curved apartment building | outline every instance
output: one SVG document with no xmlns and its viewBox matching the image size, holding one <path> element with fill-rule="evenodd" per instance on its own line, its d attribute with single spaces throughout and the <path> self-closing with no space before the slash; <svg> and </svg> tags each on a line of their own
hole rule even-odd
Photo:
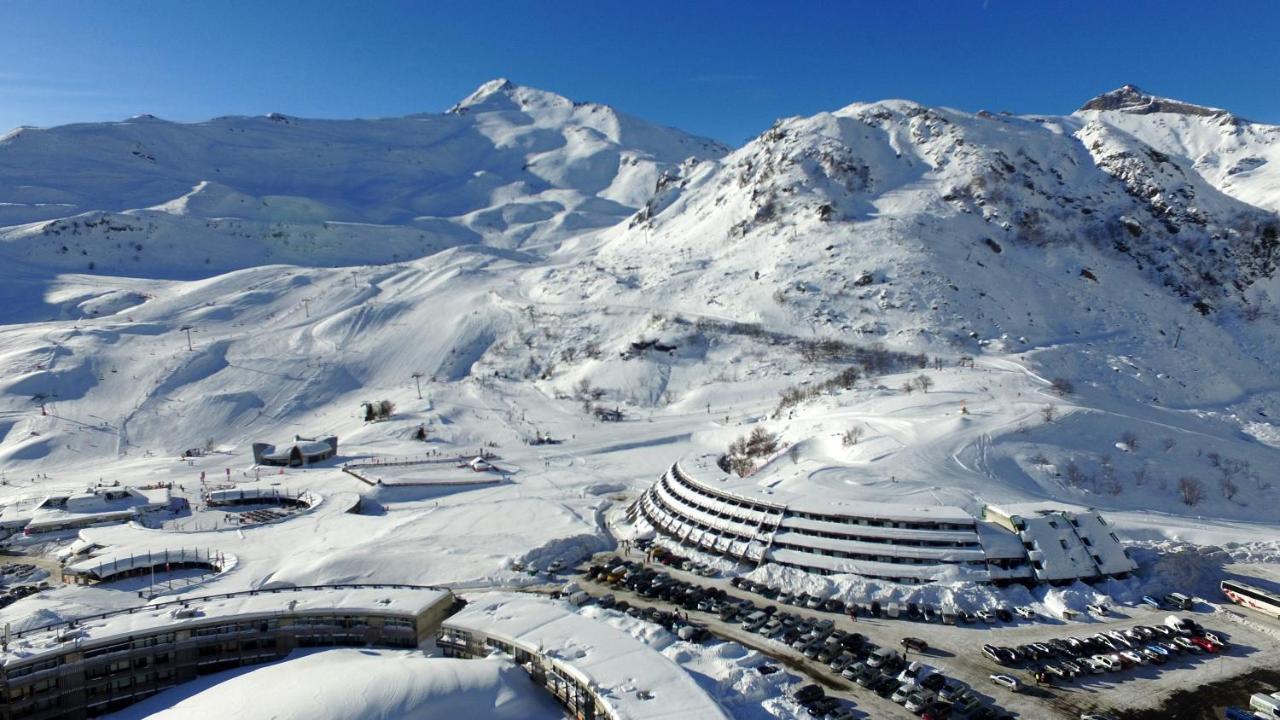
<svg viewBox="0 0 1280 720">
<path fill-rule="evenodd" d="M 1071 527 L 1084 527 L 1066 516 L 1084 515 L 1106 525 L 1098 514 L 1059 507 L 1044 512 L 1063 516 L 1063 522 L 1024 519 L 1041 517 L 1037 508 L 1019 508 L 1019 531 L 1004 512 L 988 508 L 981 519 L 957 507 L 858 501 L 856 497 L 833 496 L 829 489 L 821 494 L 783 493 L 747 485 L 720 470 L 710 455 L 674 463 L 630 508 L 631 518 L 644 517 L 660 534 L 698 549 L 755 564 L 772 563 L 821 574 L 854 574 L 912 585 L 946 579 L 978 582 L 1061 581 L 1119 575 L 1136 568 L 1111 532 L 1069 537 Z M 1050 522 L 1057 533 L 1051 539 L 1028 535 L 1027 528 L 1049 528 Z M 1081 557 L 1098 559 L 1098 563 L 1080 562 Z M 1042 539 L 1046 547 L 1054 553 L 1037 548 Z"/>
<path fill-rule="evenodd" d="M 186 599 L 110 612 L 9 634 L 0 653 L 0 720 L 70 720 L 108 714 L 180 683 L 220 670 L 278 660 L 300 647 L 366 646 L 413 649 L 433 637 L 442 620 L 454 609 L 454 596 L 446 589 L 409 586 L 348 585 L 249 591 Z"/>
</svg>

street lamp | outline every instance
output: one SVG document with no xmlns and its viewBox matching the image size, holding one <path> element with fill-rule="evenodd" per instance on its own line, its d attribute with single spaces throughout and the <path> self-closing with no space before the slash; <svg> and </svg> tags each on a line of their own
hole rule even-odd
<svg viewBox="0 0 1280 720">
<path fill-rule="evenodd" d="M 415 381 L 415 387 L 416 385 L 418 399 L 422 400 L 422 395 L 420 385 L 420 379 L 424 374 L 420 372 L 414 372 L 411 376 Z"/>
<path fill-rule="evenodd" d="M 191 333 L 194 328 L 190 325 L 184 325 L 178 329 L 186 332 L 188 344 L 188 350 L 192 351 L 193 349 L 191 337 Z"/>
</svg>

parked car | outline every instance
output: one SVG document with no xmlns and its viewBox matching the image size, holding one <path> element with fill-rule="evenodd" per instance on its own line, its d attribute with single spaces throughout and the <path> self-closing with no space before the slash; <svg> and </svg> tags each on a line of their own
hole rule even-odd
<svg viewBox="0 0 1280 720">
<path fill-rule="evenodd" d="M 825 691 L 820 685 L 810 683 L 795 690 L 792 694 L 792 699 L 799 703 L 803 704 L 808 703 L 825 696 Z"/>
<path fill-rule="evenodd" d="M 1173 641 L 1186 651 L 1192 654 L 1200 654 L 1205 651 L 1199 646 L 1186 637 L 1179 636 Z"/>
<path fill-rule="evenodd" d="M 1187 639 L 1206 652 L 1211 653 L 1218 653 L 1221 647 L 1202 636 L 1193 636 Z"/>
<path fill-rule="evenodd" d="M 909 682 L 905 683 L 901 683 L 896 691 L 890 696 L 890 700 L 895 703 L 900 704 L 904 703 L 911 694 L 919 690 L 919 687 L 914 683 Z"/>
<path fill-rule="evenodd" d="M 1105 654 L 1097 654 L 1092 658 L 1104 671 L 1111 672 L 1119 671 L 1123 667 L 1121 662 L 1111 655 Z"/>
<path fill-rule="evenodd" d="M 900 659 L 901 657 L 896 651 L 886 648 L 878 648 L 870 654 L 867 660 L 868 667 L 877 668 L 893 663 L 895 658 Z"/>
<path fill-rule="evenodd" d="M 1145 665 L 1148 663 L 1148 659 L 1142 654 L 1134 650 L 1125 650 L 1118 653 L 1122 659 L 1122 662 L 1127 661 L 1134 665 Z"/>
<path fill-rule="evenodd" d="M 1009 675 L 1003 674 L 992 674 L 989 677 L 992 682 L 1014 692 L 1019 692 L 1022 688 L 1022 683 L 1017 679 Z"/>
<path fill-rule="evenodd" d="M 934 701 L 935 697 L 933 693 L 925 690 L 918 690 L 908 695 L 903 704 L 905 709 L 914 713 L 920 713 L 926 706 Z"/>
</svg>

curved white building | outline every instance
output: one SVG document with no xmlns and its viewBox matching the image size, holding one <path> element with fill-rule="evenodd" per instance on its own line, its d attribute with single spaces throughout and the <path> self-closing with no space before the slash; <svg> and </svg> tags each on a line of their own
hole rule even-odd
<svg viewBox="0 0 1280 720">
<path fill-rule="evenodd" d="M 1034 508 L 1018 507 L 1021 530 L 1015 529 L 1005 512 L 988 507 L 982 520 L 958 507 L 861 501 L 847 493 L 816 487 L 809 493 L 771 489 L 723 472 L 710 455 L 675 462 L 636 502 L 629 511 L 632 519 L 642 516 L 662 535 L 706 551 L 758 564 L 773 563 L 822 574 L 846 573 L 910 584 L 946 579 L 981 582 L 1064 581 L 1124 574 L 1136 568 L 1102 518 L 1095 513 L 1055 506 L 1044 513 L 1062 517 L 1062 522 L 1047 520 Z M 1053 536 L 1041 538 L 1038 529 L 1053 524 Z M 1071 528 L 1087 528 L 1087 534 L 1071 536 Z M 1082 526 L 1074 517 L 1090 518 Z"/>
</svg>

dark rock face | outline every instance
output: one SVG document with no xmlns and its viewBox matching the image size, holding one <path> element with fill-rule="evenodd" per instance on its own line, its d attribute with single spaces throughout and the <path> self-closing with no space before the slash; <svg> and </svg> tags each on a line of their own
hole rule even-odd
<svg viewBox="0 0 1280 720">
<path fill-rule="evenodd" d="M 1118 89 L 1098 96 L 1081 107 L 1081 111 L 1093 110 L 1102 111 L 1122 111 L 1135 114 L 1170 113 L 1204 116 L 1227 115 L 1225 111 L 1153 96 L 1146 93 L 1134 85 L 1126 85 Z"/>
</svg>

